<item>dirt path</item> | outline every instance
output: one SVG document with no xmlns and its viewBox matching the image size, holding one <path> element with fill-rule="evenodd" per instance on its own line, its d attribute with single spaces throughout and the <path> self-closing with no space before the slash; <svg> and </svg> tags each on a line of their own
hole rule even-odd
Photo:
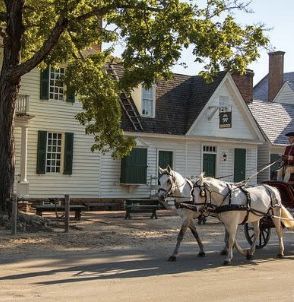
<svg viewBox="0 0 294 302">
<path fill-rule="evenodd" d="M 187 234 L 182 244 L 177 262 L 168 262 L 167 259 L 172 252 L 181 221 L 172 211 L 159 212 L 159 219 L 153 220 L 138 215 L 131 220 L 124 220 L 124 212 L 89 212 L 78 222 L 71 221 L 72 228 L 69 233 L 63 233 L 61 229 L 53 233 L 18 234 L 14 237 L 4 230 L 0 230 L 0 301 L 44 302 L 61 301 L 71 302 L 92 301 L 107 302 L 120 301 L 161 301 L 177 302 L 182 301 L 273 301 L 294 301 L 294 236 L 293 231 L 285 230 L 285 259 L 279 260 L 275 259 L 278 247 L 274 230 L 269 244 L 263 249 L 256 252 L 255 260 L 250 262 L 235 253 L 232 266 L 222 267 L 223 256 L 218 255 L 223 246 L 223 226 L 211 217 L 206 225 L 197 226 L 205 246 L 206 258 L 197 258 L 198 248 L 191 234 Z M 244 247 L 248 245 L 244 238 L 243 231 L 241 227 L 238 236 L 240 243 Z"/>
</svg>

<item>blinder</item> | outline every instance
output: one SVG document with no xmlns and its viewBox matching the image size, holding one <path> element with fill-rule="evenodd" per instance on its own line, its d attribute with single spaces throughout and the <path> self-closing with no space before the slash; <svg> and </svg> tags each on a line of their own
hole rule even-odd
<svg viewBox="0 0 294 302">
<path fill-rule="evenodd" d="M 194 184 L 194 188 L 198 188 L 199 190 L 199 197 L 201 198 L 205 198 L 205 199 L 204 203 L 195 203 L 195 200 L 194 191 L 193 189 L 192 194 L 194 199 L 194 203 L 200 205 L 206 205 L 207 203 L 207 195 L 205 185 L 199 185 L 198 181 Z"/>
</svg>

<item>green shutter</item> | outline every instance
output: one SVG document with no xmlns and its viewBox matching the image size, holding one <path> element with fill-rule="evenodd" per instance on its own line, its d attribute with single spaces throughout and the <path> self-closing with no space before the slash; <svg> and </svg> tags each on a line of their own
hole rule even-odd
<svg viewBox="0 0 294 302">
<path fill-rule="evenodd" d="M 49 68 L 45 69 L 46 70 L 41 71 L 40 78 L 40 99 L 45 100 L 49 100 Z"/>
<path fill-rule="evenodd" d="M 165 167 L 170 166 L 172 168 L 173 168 L 173 164 L 172 166 L 173 160 L 173 152 L 169 151 L 159 151 L 158 166 L 162 168 L 167 168 Z"/>
<path fill-rule="evenodd" d="M 74 133 L 65 133 L 65 141 L 64 160 L 64 169 L 63 174 L 67 175 L 71 175 L 72 174 L 73 158 L 73 151 L 74 137 Z"/>
<path fill-rule="evenodd" d="M 270 167 L 270 179 L 272 180 L 276 180 L 277 178 L 277 171 L 280 167 L 281 166 L 281 162 L 276 162 L 275 164 Z M 277 160 L 280 159 L 281 156 L 278 154 L 270 154 L 270 162 L 272 163 Z"/>
<path fill-rule="evenodd" d="M 239 182 L 245 180 L 246 176 L 246 149 L 235 149 L 234 152 L 234 182 Z"/>
<path fill-rule="evenodd" d="M 67 90 L 66 98 L 66 102 L 74 103 L 75 101 L 75 93 L 76 92 Z"/>
<path fill-rule="evenodd" d="M 120 178 L 121 183 L 138 184 L 146 184 L 147 180 L 147 149 L 139 148 L 134 148 L 128 156 L 122 158 L 121 163 L 121 180 Z"/>
<path fill-rule="evenodd" d="M 36 173 L 39 174 L 45 174 L 46 156 L 47 138 L 47 132 L 45 131 L 38 131 L 38 136 L 37 155 L 37 166 Z"/>
</svg>

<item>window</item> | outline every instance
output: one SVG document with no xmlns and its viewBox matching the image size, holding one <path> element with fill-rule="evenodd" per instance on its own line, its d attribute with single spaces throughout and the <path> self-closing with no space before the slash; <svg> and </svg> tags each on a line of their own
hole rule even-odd
<svg viewBox="0 0 294 302">
<path fill-rule="evenodd" d="M 51 100 L 64 101 L 74 103 L 75 99 L 75 95 L 65 94 L 66 89 L 63 82 L 62 81 L 62 77 L 63 77 L 65 73 L 65 69 L 63 68 L 55 69 L 51 67 L 41 71 L 40 80 L 40 99 L 45 100 Z"/>
<path fill-rule="evenodd" d="M 220 112 L 226 112 L 228 111 L 230 106 L 230 102 L 229 97 L 225 96 L 220 96 L 219 98 L 219 102 Z"/>
<path fill-rule="evenodd" d="M 143 148 L 134 148 L 129 155 L 121 159 L 121 177 L 120 181 L 121 183 L 132 184 L 146 184 L 147 182 L 147 149 Z"/>
<path fill-rule="evenodd" d="M 142 87 L 142 116 L 149 117 L 153 117 L 154 103 L 154 85 L 152 88 L 148 89 Z"/>
<path fill-rule="evenodd" d="M 39 131 L 38 134 L 37 164 L 37 174 L 54 173 L 61 173 L 63 170 L 63 174 L 72 175 L 73 153 L 73 141 L 74 133 L 60 133 L 43 131 Z"/>
<path fill-rule="evenodd" d="M 64 68 L 61 68 L 57 70 L 51 67 L 50 70 L 50 83 L 49 88 L 50 92 L 49 97 L 50 100 L 63 100 L 63 94 L 64 94 L 62 78 L 64 75 Z"/>
<path fill-rule="evenodd" d="M 47 145 L 46 166 L 46 173 L 51 172 L 60 173 L 61 167 L 61 160 L 62 134 L 60 133 L 47 133 Z"/>
</svg>

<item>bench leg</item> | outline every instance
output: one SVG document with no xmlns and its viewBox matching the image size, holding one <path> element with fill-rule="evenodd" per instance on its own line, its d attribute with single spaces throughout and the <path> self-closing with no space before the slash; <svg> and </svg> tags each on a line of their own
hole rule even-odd
<svg viewBox="0 0 294 302">
<path fill-rule="evenodd" d="M 80 220 L 81 218 L 81 210 L 76 210 L 75 213 L 75 218 L 76 220 Z"/>
<path fill-rule="evenodd" d="M 126 219 L 131 219 L 130 211 L 126 210 L 125 220 Z"/>
<path fill-rule="evenodd" d="M 156 210 L 153 210 L 152 212 L 151 219 L 153 219 L 153 218 L 157 219 L 157 217 Z"/>
<path fill-rule="evenodd" d="M 41 216 L 42 216 L 42 211 L 38 209 L 36 211 L 36 215 Z"/>
</svg>

